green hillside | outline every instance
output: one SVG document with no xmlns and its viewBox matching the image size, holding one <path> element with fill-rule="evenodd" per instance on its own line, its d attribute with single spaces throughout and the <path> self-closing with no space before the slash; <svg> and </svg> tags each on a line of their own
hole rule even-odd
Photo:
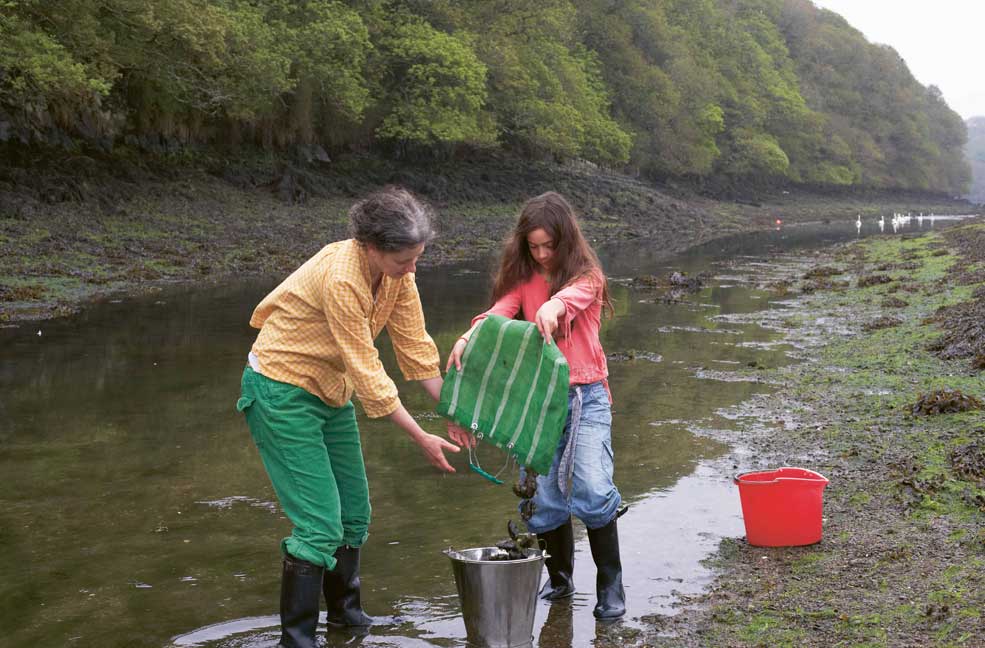
<svg viewBox="0 0 985 648">
<path fill-rule="evenodd" d="M 965 125 L 934 88 L 919 85 L 893 48 L 871 44 L 839 16 L 803 0 L 161 0 L 0 0 L 0 139 L 8 156 L 35 145 L 104 150 L 111 153 L 184 155 L 201 147 L 224 152 L 256 149 L 323 159 L 365 153 L 396 159 L 448 159 L 491 152 L 529 159 L 581 160 L 651 178 L 679 177 L 710 187 L 804 185 L 891 188 L 963 193 L 971 174 L 964 157 Z"/>
</svg>

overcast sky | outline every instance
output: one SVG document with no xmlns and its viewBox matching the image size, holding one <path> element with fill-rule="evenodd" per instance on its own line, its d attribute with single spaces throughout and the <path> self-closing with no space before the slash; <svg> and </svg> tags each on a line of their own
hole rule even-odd
<svg viewBox="0 0 985 648">
<path fill-rule="evenodd" d="M 912 74 L 925 86 L 932 84 L 940 88 L 948 105 L 965 119 L 974 116 L 985 116 L 985 52 L 982 37 L 985 32 L 985 0 L 813 0 L 816 5 L 833 11 L 841 15 L 872 42 L 887 44 L 893 47 L 906 62 Z"/>
</svg>

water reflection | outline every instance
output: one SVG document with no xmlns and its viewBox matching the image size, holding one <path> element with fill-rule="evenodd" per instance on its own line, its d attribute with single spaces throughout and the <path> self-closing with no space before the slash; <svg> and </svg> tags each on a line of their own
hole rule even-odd
<svg viewBox="0 0 985 648">
<path fill-rule="evenodd" d="M 278 539 L 289 531 L 241 417 L 233 409 L 246 352 L 255 334 L 247 324 L 252 307 L 276 282 L 272 280 L 160 293 L 150 298 L 103 304 L 72 318 L 43 324 L 43 337 L 30 325 L 0 331 L 0 475 L 0 626 L 9 645 L 107 645 L 152 646 L 176 645 L 273 646 L 277 639 Z M 763 261 L 781 249 L 855 238 L 855 227 L 848 221 L 843 228 L 792 229 L 716 242 L 671 259 L 661 258 L 651 242 L 617 246 L 601 252 L 612 277 L 714 269 L 719 277 L 685 304 L 661 304 L 623 283 L 612 284 L 618 315 L 604 326 L 603 341 L 608 352 L 641 351 L 652 355 L 611 361 L 616 479 L 633 510 L 619 521 L 628 613 L 614 632 L 632 633 L 643 615 L 669 611 L 680 593 L 698 592 L 710 576 L 698 563 L 724 535 L 742 535 L 737 497 L 720 462 L 727 446 L 689 431 L 689 425 L 721 426 L 714 412 L 771 388 L 757 382 L 699 379 L 757 362 L 768 367 L 791 361 L 770 330 L 708 317 L 779 307 L 748 278 L 754 271 L 749 254 Z M 450 567 L 441 549 L 489 544 L 506 536 L 506 519 L 518 517 L 510 487 L 493 485 L 469 472 L 465 456 L 454 457 L 457 475 L 437 475 L 394 426 L 359 416 L 374 512 L 370 541 L 363 553 L 364 606 L 388 622 L 359 641 L 366 646 L 461 646 L 465 640 Z M 443 355 L 487 298 L 486 275 L 463 268 L 423 271 L 419 279 L 429 327 Z M 579 593 L 567 606 L 538 605 L 535 636 L 539 646 L 587 645 L 594 639 L 594 568 L 583 529 L 577 525 L 575 582 Z M 443 430 L 426 396 L 415 386 L 399 385 L 406 404 L 433 431 Z M 395 361 L 384 342 L 384 361 L 396 376 Z M 499 452 L 489 447 L 483 461 L 496 464 Z M 720 263 L 730 259 L 742 261 L 741 272 Z"/>
</svg>

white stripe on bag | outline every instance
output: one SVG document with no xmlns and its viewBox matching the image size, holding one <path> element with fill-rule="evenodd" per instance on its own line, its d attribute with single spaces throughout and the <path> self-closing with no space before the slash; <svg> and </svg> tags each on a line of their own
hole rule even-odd
<svg viewBox="0 0 985 648">
<path fill-rule="evenodd" d="M 522 431 L 532 398 L 535 392 L 539 376 L 543 362 L 543 353 L 546 348 L 546 341 L 541 346 L 540 355 L 534 377 L 531 383 L 530 391 L 524 405 L 520 420 L 512 436 L 508 445 L 512 448 Z"/>
<path fill-rule="evenodd" d="M 472 424 L 472 429 L 475 430 L 479 418 L 483 401 L 490 376 L 497 362 L 503 339 L 510 325 L 517 320 L 509 320 L 500 329 L 494 349 L 487 364 L 475 403 Z"/>
<path fill-rule="evenodd" d="M 532 334 L 536 327 L 530 324 L 525 333 L 510 375 L 506 384 L 504 392 L 491 429 L 488 436 L 493 436 L 507 404 L 511 389 L 523 360 L 525 352 Z"/>
<path fill-rule="evenodd" d="M 467 348 L 462 358 L 462 369 L 456 375 L 451 401 L 450 400 L 448 415 L 449 417 L 453 415 L 457 406 L 457 402 L 463 374 L 465 370 L 469 358 L 476 344 L 467 344 Z M 489 319 L 487 318 L 481 321 L 473 333 L 473 336 L 478 335 L 483 325 Z M 471 337 L 469 341 L 471 342 Z"/>
<path fill-rule="evenodd" d="M 545 399 L 542 408 L 529 453 L 526 459 L 525 465 L 529 465 L 532 460 L 538 445 L 543 428 L 543 424 L 556 386 L 560 366 L 565 363 L 565 358 L 562 356 L 555 359 L 553 370 Z"/>
</svg>

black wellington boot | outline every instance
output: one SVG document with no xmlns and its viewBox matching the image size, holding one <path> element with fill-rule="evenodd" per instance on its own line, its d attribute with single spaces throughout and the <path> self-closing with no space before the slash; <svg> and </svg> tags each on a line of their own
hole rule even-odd
<svg viewBox="0 0 985 648">
<path fill-rule="evenodd" d="M 573 596 L 575 592 L 573 576 L 574 545 L 572 524 L 570 518 L 566 523 L 553 530 L 537 535 L 538 539 L 543 540 L 545 550 L 549 557 L 545 561 L 549 576 L 549 580 L 542 589 L 539 595 L 542 599 L 553 601 Z"/>
<path fill-rule="evenodd" d="M 617 519 L 615 518 L 604 527 L 588 531 L 592 555 L 597 567 L 597 604 L 594 609 L 594 615 L 597 619 L 604 620 L 617 619 L 625 614 L 625 594 L 623 586 L 617 527 Z"/>
<path fill-rule="evenodd" d="M 287 554 L 283 562 L 280 609 L 282 630 L 282 636 L 279 644 L 279 648 L 315 648 L 316 644 L 315 636 L 318 621 L 321 585 L 324 568 Z"/>
<path fill-rule="evenodd" d="M 364 612 L 361 606 L 359 569 L 360 563 L 360 549 L 346 545 L 338 548 L 334 555 L 337 562 L 335 570 L 325 570 L 323 587 L 327 605 L 327 622 L 330 626 L 343 627 L 365 627 L 373 624 L 373 619 Z"/>
</svg>

